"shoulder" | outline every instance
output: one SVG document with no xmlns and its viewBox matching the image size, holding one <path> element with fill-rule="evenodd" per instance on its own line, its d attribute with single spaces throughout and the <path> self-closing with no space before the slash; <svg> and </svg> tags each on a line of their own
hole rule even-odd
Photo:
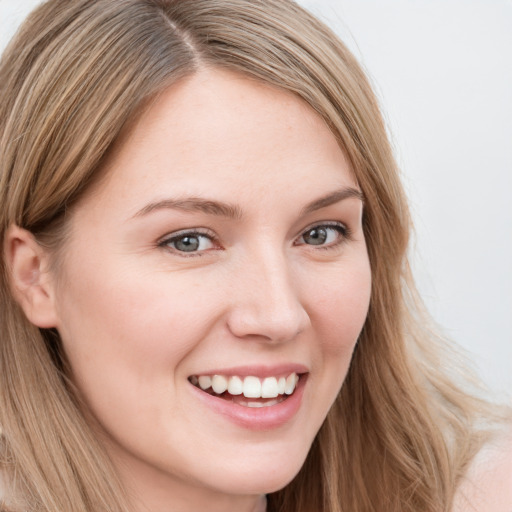
<svg viewBox="0 0 512 512">
<path fill-rule="evenodd" d="M 464 477 L 457 493 L 452 512 L 512 512 L 512 431 L 509 431 L 486 445 L 477 456 L 473 462 L 468 472 Z"/>
</svg>

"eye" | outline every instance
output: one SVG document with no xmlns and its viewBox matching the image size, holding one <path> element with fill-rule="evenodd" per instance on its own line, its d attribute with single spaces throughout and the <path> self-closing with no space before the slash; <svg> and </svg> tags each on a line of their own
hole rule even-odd
<svg viewBox="0 0 512 512">
<path fill-rule="evenodd" d="M 166 238 L 159 243 L 159 247 L 169 248 L 174 251 L 181 253 L 199 253 L 216 247 L 212 236 L 207 234 L 195 231 L 187 231 L 178 233 Z"/>
<path fill-rule="evenodd" d="M 327 247 L 331 246 L 335 246 L 347 239 L 349 235 L 348 228 L 341 224 L 330 224 L 326 225 L 317 225 L 310 228 L 303 233 L 299 238 L 296 245 L 302 245 L 302 244 Z"/>
</svg>

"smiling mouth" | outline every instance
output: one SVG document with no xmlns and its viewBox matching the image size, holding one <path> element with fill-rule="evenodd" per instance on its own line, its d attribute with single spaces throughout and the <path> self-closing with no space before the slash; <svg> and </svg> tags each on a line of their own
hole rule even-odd
<svg viewBox="0 0 512 512">
<path fill-rule="evenodd" d="M 300 374 L 292 373 L 286 376 L 260 378 L 253 376 L 247 376 L 243 378 L 238 376 L 214 375 L 194 375 L 188 378 L 192 384 L 206 393 L 211 395 L 234 403 L 241 406 L 257 408 L 260 407 L 267 407 L 279 404 L 293 394 L 300 379 Z"/>
</svg>

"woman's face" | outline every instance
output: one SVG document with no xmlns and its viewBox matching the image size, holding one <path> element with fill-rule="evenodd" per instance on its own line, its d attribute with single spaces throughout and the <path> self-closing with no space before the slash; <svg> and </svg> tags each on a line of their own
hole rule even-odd
<svg viewBox="0 0 512 512">
<path fill-rule="evenodd" d="M 157 98 L 109 160 L 104 174 L 73 210 L 55 297 L 59 329 L 76 385 L 100 427 L 104 444 L 134 495 L 151 510 L 167 510 L 162 503 L 174 503 L 177 510 L 216 510 L 214 503 L 228 505 L 254 496 L 281 488 L 297 474 L 320 427 L 343 382 L 369 307 L 371 273 L 361 224 L 362 200 L 347 160 L 324 122 L 307 104 L 292 95 L 230 72 L 207 70 L 175 85 Z"/>
</svg>

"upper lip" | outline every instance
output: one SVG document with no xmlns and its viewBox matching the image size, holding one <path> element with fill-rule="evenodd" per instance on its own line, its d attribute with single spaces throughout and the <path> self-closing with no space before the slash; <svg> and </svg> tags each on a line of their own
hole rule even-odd
<svg viewBox="0 0 512 512">
<path fill-rule="evenodd" d="M 301 374 L 308 373 L 308 369 L 305 365 L 293 363 L 285 363 L 287 364 L 271 365 L 248 365 L 202 370 L 196 373 L 192 374 L 197 376 L 204 375 L 214 375 L 237 376 L 241 377 L 252 376 L 260 378 L 280 376 L 286 376 L 292 373 Z"/>
</svg>

